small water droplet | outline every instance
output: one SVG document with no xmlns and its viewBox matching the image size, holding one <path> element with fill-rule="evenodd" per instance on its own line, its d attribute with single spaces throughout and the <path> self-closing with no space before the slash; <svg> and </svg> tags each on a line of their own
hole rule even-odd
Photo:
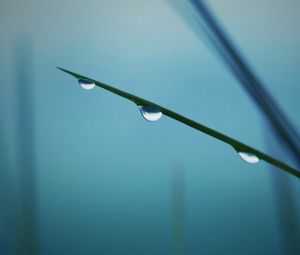
<svg viewBox="0 0 300 255">
<path fill-rule="evenodd" d="M 146 106 L 138 106 L 139 109 L 142 115 L 147 121 L 151 121 L 152 122 L 156 121 L 160 119 L 162 115 L 162 113 L 159 109 L 154 106 L 148 105 L 144 105 Z"/>
<path fill-rule="evenodd" d="M 239 156 L 245 161 L 248 163 L 254 164 L 259 162 L 260 160 L 256 155 L 246 152 L 240 152 L 242 151 L 238 152 Z"/>
<path fill-rule="evenodd" d="M 90 90 L 94 88 L 95 87 L 95 83 L 94 82 L 87 79 L 78 79 L 78 81 L 80 85 L 83 89 Z"/>
</svg>

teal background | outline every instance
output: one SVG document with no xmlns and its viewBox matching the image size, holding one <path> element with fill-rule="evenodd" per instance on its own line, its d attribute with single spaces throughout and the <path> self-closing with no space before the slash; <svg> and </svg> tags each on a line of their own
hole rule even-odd
<svg viewBox="0 0 300 255">
<path fill-rule="evenodd" d="M 90 91 L 83 91 L 73 78 L 57 70 L 54 66 L 60 66 L 153 101 L 272 155 L 266 136 L 269 132 L 260 111 L 224 65 L 205 38 L 198 34 L 170 2 L 160 0 L 146 1 L 131 0 L 95 1 L 26 1 L 0 0 L 0 61 L 1 77 L 0 96 L 2 181 L 10 192 L 3 191 L 1 197 L 1 242 L 7 254 L 14 254 L 17 245 L 14 236 L 16 226 L 14 202 L 8 196 L 18 190 L 17 130 L 21 128 L 17 123 L 17 48 L 23 42 L 29 43 L 33 89 L 32 93 L 34 114 L 34 144 L 39 254 L 174 254 L 171 191 L 171 176 L 177 167 L 183 168 L 185 177 L 184 222 L 187 254 L 282 254 L 282 240 L 271 173 L 276 170 L 263 162 L 256 165 L 245 164 L 229 146 L 165 117 L 154 123 L 145 122 L 134 104 L 98 88 Z M 299 130 L 300 61 L 299 0 L 224 1 L 212 0 L 207 2 L 223 26 L 295 126 Z M 288 177 L 295 198 L 300 194 L 299 180 Z M 292 164 L 283 151 L 278 157 Z M 298 198 L 295 202 L 298 216 L 300 204 Z"/>
</svg>

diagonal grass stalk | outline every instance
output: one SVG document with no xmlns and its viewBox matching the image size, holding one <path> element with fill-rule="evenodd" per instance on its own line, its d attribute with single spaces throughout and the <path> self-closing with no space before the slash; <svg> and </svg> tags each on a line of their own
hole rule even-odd
<svg viewBox="0 0 300 255">
<path fill-rule="evenodd" d="M 300 162 L 300 138 L 291 122 L 290 121 L 280 108 L 275 99 L 271 95 L 257 75 L 252 70 L 249 65 L 215 17 L 206 3 L 201 0 L 189 0 L 184 2 L 189 8 L 194 17 L 198 27 L 194 27 L 195 32 L 199 34 L 199 31 L 203 31 L 210 43 L 230 70 L 247 92 L 265 116 L 267 121 L 271 124 L 272 129 L 278 140 L 280 140 L 288 149 L 289 153 L 297 163 L 299 168 Z"/>
<path fill-rule="evenodd" d="M 231 146 L 240 154 L 254 155 L 261 160 L 268 162 L 268 163 L 277 167 L 282 170 L 295 176 L 296 177 L 300 178 L 300 172 L 294 168 L 281 161 L 270 156 L 235 139 L 228 136 L 208 127 L 186 117 L 166 108 L 147 100 L 126 92 L 116 88 L 108 85 L 89 78 L 67 70 L 59 67 L 57 68 L 69 74 L 77 79 L 85 80 L 93 82 L 97 86 L 102 88 L 131 101 L 138 106 L 150 106 L 160 110 L 161 113 L 171 118 L 189 126 L 193 128 L 217 139 Z"/>
</svg>

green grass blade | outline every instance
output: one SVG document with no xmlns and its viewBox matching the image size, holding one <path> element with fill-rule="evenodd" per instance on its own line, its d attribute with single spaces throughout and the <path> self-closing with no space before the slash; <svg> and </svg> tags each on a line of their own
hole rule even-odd
<svg viewBox="0 0 300 255">
<path fill-rule="evenodd" d="M 237 152 L 245 152 L 253 154 L 257 156 L 261 160 L 263 160 L 277 167 L 282 170 L 295 176 L 296 177 L 300 178 L 300 172 L 287 164 L 276 159 L 266 154 L 235 139 L 228 136 L 208 127 L 186 117 L 152 102 L 134 95 L 113 87 L 84 76 L 78 74 L 59 67 L 56 68 L 69 74 L 78 79 L 86 79 L 94 82 L 96 86 L 100 87 L 113 93 L 129 100 L 139 106 L 142 105 L 149 105 L 157 107 L 164 115 L 176 120 L 193 128 L 200 131 L 221 141 L 232 146 Z"/>
</svg>

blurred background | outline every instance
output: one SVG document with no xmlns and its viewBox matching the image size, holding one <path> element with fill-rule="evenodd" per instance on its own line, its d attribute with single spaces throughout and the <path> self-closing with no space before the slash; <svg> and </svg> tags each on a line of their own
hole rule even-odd
<svg viewBox="0 0 300 255">
<path fill-rule="evenodd" d="M 1 34 L 0 55 L 1 82 L 0 91 L 0 254 L 57 254 L 182 254 L 299 254 L 300 203 L 298 197 L 300 193 L 299 180 L 286 174 L 276 175 L 279 171 L 262 162 L 254 166 L 243 162 L 231 147 L 166 117 L 155 123 L 145 121 L 134 104 L 101 89 L 83 90 L 73 78 L 54 68 L 59 66 L 111 85 L 157 103 L 237 139 L 299 168 L 273 135 L 261 111 L 217 54 L 213 46 L 193 17 L 180 1 L 163 0 L 143 1 L 138 0 L 38 1 L 0 0 L 0 30 Z M 300 2 L 296 0 L 279 0 L 227 1 L 209 0 L 206 5 L 292 123 L 296 130 L 300 129 L 299 107 L 300 83 L 300 33 L 298 29 Z"/>
</svg>

